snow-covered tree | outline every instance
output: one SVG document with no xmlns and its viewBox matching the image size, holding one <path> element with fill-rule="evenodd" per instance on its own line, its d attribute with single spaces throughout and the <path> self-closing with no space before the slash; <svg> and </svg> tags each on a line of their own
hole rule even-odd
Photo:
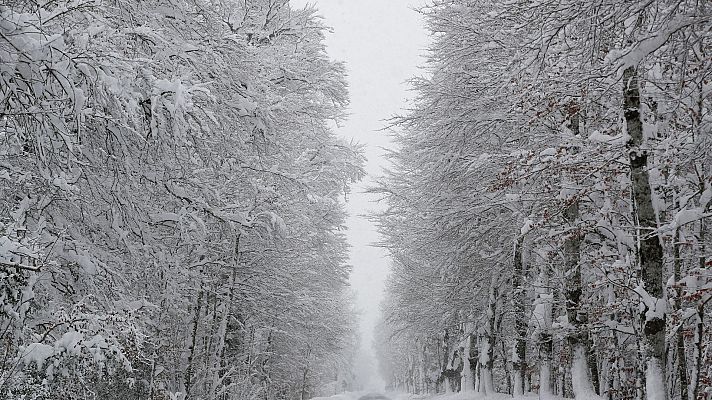
<svg viewBox="0 0 712 400">
<path fill-rule="evenodd" d="M 711 63 L 703 57 L 709 38 L 710 9 L 695 2 L 584 2 L 578 1 L 504 2 L 448 0 L 435 2 L 422 10 L 433 36 L 426 77 L 413 81 L 417 96 L 411 111 L 393 122 L 399 149 L 392 154 L 393 167 L 373 191 L 382 193 L 389 207 L 377 218 L 394 261 L 383 325 L 398 335 L 382 337 L 382 348 L 426 331 L 433 338 L 452 337 L 458 326 L 473 326 L 479 341 L 477 390 L 517 393 L 538 387 L 540 391 L 588 397 L 599 395 L 610 398 L 698 398 L 702 375 L 705 317 L 709 294 L 709 181 L 710 137 L 698 129 L 708 122 L 709 93 L 704 90 Z M 420 354 L 420 348 L 408 346 L 406 352 L 383 354 L 384 365 L 397 365 Z M 437 324 L 425 330 L 416 326 L 421 318 Z M 464 341 L 473 331 L 472 327 L 450 341 Z M 440 376 L 448 376 L 450 365 L 439 364 Z M 443 346 L 451 360 L 459 347 Z M 426 276 L 427 286 L 418 287 L 418 276 Z M 423 297 L 406 305 L 412 292 Z"/>
<path fill-rule="evenodd" d="M 69 0 L 45 3 L 24 0 L 0 7 L 0 248 L 2 364 L 0 368 L 0 395 L 39 398 L 83 398 L 88 393 L 102 399 L 147 396 L 151 398 L 274 398 L 307 394 L 334 378 L 325 372 L 336 368 L 347 372 L 356 338 L 348 285 L 342 196 L 362 174 L 360 149 L 335 137 L 328 121 L 342 119 L 348 100 L 343 66 L 328 59 L 323 42 L 324 27 L 313 9 L 291 10 L 286 1 L 133 1 L 105 2 Z"/>
</svg>

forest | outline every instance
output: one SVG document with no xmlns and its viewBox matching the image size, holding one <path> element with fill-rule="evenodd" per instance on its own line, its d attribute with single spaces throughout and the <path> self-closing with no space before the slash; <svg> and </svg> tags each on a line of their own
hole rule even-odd
<svg viewBox="0 0 712 400">
<path fill-rule="evenodd" d="M 712 397 L 712 116 L 710 112 L 712 65 L 712 3 L 686 0 L 607 1 L 603 0 L 434 0 L 421 10 L 433 41 L 427 52 L 425 76 L 411 80 L 415 95 L 411 108 L 389 122 L 398 147 L 390 152 L 391 167 L 371 190 L 380 194 L 387 208 L 375 216 L 393 264 L 376 343 L 383 372 L 391 388 L 412 393 L 465 392 L 553 395 L 589 399 L 701 400 Z"/>
<path fill-rule="evenodd" d="M 336 137 L 331 126 L 345 117 L 348 98 L 344 64 L 329 60 L 324 45 L 325 24 L 312 7 L 292 11 L 287 0 L 0 0 L 0 344 L 0 399 L 111 399 L 181 400 L 186 399 L 307 399 L 322 385 L 351 385 L 350 364 L 359 340 L 348 275 L 343 199 L 351 184 L 362 177 L 364 160 L 359 146 Z"/>
<path fill-rule="evenodd" d="M 295 400 L 359 389 L 354 363 L 362 346 L 354 288 L 350 286 L 346 203 L 354 185 L 365 177 L 364 146 L 335 134 L 349 113 L 347 65 L 330 58 L 325 44 L 329 26 L 315 6 L 291 7 L 288 0 L 0 0 L 0 399 L 45 400 Z M 712 400 L 712 3 L 696 0 L 429 0 L 419 9 L 431 40 L 420 76 L 413 77 L 410 107 L 384 123 L 395 141 L 388 151 L 389 166 L 368 190 L 384 205 L 368 216 L 381 232 L 376 245 L 388 250 L 390 270 L 373 345 L 388 389 L 413 399 L 462 392 L 466 399 L 498 400 L 507 396 L 591 400 Z"/>
</svg>

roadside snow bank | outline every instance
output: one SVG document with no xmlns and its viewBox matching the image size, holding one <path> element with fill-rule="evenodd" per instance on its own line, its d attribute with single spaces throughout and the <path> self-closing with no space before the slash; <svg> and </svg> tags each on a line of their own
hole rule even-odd
<svg viewBox="0 0 712 400">
<path fill-rule="evenodd" d="M 420 395 L 404 393 L 385 392 L 381 393 L 392 400 L 572 400 L 566 399 L 560 396 L 548 395 L 540 395 L 536 393 L 528 393 L 523 396 L 518 396 L 512 397 L 511 395 L 498 393 L 485 395 L 481 393 L 473 392 L 461 392 L 448 394 L 434 395 Z M 329 397 L 317 397 L 310 400 L 359 400 L 360 397 L 373 392 L 356 392 L 352 393 L 345 393 Z M 592 393 L 591 395 L 580 396 L 575 400 L 604 400 L 600 397 Z"/>
<path fill-rule="evenodd" d="M 564 397 L 551 395 L 540 395 L 536 393 L 528 393 L 523 396 L 516 396 L 512 397 L 511 395 L 498 393 L 485 395 L 477 392 L 460 392 L 458 393 L 435 395 L 420 395 L 387 393 L 385 394 L 394 400 L 565 400 Z M 589 398 L 577 399 L 580 400 L 602 400 L 600 397 L 596 396 L 597 398 Z"/>
</svg>

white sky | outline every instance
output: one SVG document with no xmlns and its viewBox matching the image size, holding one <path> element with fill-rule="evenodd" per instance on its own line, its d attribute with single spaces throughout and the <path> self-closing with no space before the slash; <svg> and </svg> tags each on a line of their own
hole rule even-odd
<svg viewBox="0 0 712 400">
<path fill-rule="evenodd" d="M 376 374 L 377 366 L 371 345 L 373 337 L 373 327 L 378 317 L 384 282 L 387 275 L 389 262 L 384 251 L 369 245 L 378 240 L 375 226 L 361 216 L 379 207 L 373 201 L 375 197 L 362 192 L 371 182 L 371 177 L 378 176 L 387 164 L 383 157 L 383 148 L 393 148 L 388 135 L 381 130 L 385 124 L 384 120 L 398 113 L 402 113 L 409 95 L 405 81 L 421 73 L 416 67 L 423 64 L 420 56 L 424 54 L 428 39 L 420 15 L 411 9 L 423 4 L 424 0 L 289 0 L 293 8 L 301 8 L 307 4 L 315 4 L 327 25 L 335 31 L 327 36 L 328 53 L 333 60 L 346 61 L 351 102 L 349 112 L 351 117 L 336 133 L 365 145 L 368 178 L 354 188 L 347 204 L 347 210 L 351 216 L 348 221 L 348 239 L 351 245 L 351 263 L 354 267 L 350 282 L 357 293 L 357 306 L 363 313 L 361 323 L 362 345 L 359 370 L 362 382 L 372 389 L 382 389 L 384 383 Z"/>
</svg>

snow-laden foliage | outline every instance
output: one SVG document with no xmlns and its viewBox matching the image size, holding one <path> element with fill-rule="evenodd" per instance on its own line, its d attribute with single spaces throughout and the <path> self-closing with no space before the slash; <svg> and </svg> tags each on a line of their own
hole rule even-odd
<svg viewBox="0 0 712 400">
<path fill-rule="evenodd" d="M 359 149 L 334 137 L 329 122 L 342 119 L 348 100 L 343 65 L 330 61 L 323 46 L 324 27 L 313 9 L 291 10 L 287 1 L 64 0 L 48 2 L 21 0 L 0 5 L 0 277 L 0 397 L 34 399 L 214 398 L 290 398 L 307 395 L 339 374 L 344 380 L 357 339 L 349 289 L 342 197 L 362 174 L 362 158 Z"/>
<path fill-rule="evenodd" d="M 710 313 L 712 294 L 712 143 L 710 35 L 712 7 L 696 1 L 583 1 L 573 0 L 515 1 L 443 0 L 421 9 L 433 37 L 425 77 L 412 80 L 417 96 L 410 112 L 392 122 L 399 149 L 391 153 L 392 168 L 373 190 L 382 194 L 389 207 L 376 217 L 394 262 L 378 338 L 382 370 L 392 386 L 414 392 L 482 391 L 519 394 L 531 390 L 581 398 L 638 399 L 707 399 L 712 375 Z"/>
</svg>

